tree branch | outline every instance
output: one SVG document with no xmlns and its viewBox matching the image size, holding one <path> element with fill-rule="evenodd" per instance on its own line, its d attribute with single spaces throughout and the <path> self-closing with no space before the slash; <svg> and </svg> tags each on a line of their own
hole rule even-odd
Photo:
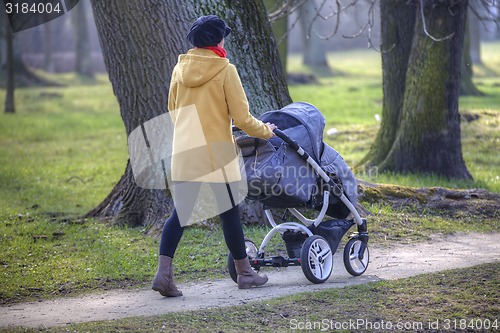
<svg viewBox="0 0 500 333">
<path fill-rule="evenodd" d="M 436 42 L 440 42 L 451 38 L 456 34 L 454 32 L 445 37 L 441 38 L 437 38 L 432 36 L 427 30 L 426 22 L 425 18 L 424 9 L 424 5 L 423 0 L 420 0 L 420 7 L 421 17 L 423 24 L 423 29 L 426 35 L 434 41 Z"/>
</svg>

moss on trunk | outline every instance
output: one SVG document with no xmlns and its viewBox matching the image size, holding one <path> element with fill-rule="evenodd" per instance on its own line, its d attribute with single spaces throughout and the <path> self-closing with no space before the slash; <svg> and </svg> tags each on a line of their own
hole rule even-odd
<svg viewBox="0 0 500 333">
<path fill-rule="evenodd" d="M 411 38 L 407 37 L 413 35 L 416 17 L 416 7 L 405 0 L 380 0 L 381 20 L 382 51 L 383 85 L 383 99 L 382 120 L 381 125 L 376 138 L 369 152 L 360 163 L 362 165 L 374 166 L 380 164 L 386 157 L 391 148 L 396 136 L 403 104 L 405 89 L 405 81 L 411 47 Z"/>
<path fill-rule="evenodd" d="M 387 170 L 401 172 L 431 173 L 454 179 L 471 179 L 462 156 L 460 130 L 460 119 L 458 111 L 458 96 L 460 70 L 467 6 L 467 1 L 456 2 L 452 1 L 437 1 L 429 0 L 424 2 L 424 15 L 426 22 L 425 28 L 422 19 L 417 20 L 406 78 L 404 101 L 397 135 L 390 151 L 385 159 L 379 166 L 379 171 Z M 430 35 L 438 37 L 452 36 L 439 41 L 434 40 Z"/>
</svg>

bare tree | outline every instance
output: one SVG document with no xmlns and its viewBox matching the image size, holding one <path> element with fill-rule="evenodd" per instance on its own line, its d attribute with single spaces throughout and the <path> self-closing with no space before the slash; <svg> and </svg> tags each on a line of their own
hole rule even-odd
<svg viewBox="0 0 500 333">
<path fill-rule="evenodd" d="M 382 23 L 392 20 L 400 25 L 409 22 L 408 15 L 397 15 L 385 18 L 383 14 L 397 6 L 406 6 L 413 11 L 416 18 L 414 31 L 410 34 L 406 32 L 406 39 L 411 40 L 412 47 L 407 61 L 396 62 L 390 60 L 391 54 L 398 50 L 398 43 L 390 44 L 395 34 L 402 33 L 401 29 L 382 30 L 383 51 L 382 56 L 384 76 L 384 102 L 382 123 L 375 142 L 362 163 L 369 166 L 376 166 L 381 170 L 390 170 L 400 172 L 415 172 L 432 173 L 451 178 L 472 179 L 462 158 L 460 135 L 460 117 L 458 113 L 458 90 L 461 75 L 467 74 L 461 67 L 461 57 L 463 50 L 468 1 L 441 1 L 427 0 L 401 1 L 381 0 Z M 490 7 L 497 4 L 489 1 L 473 0 L 472 5 Z M 397 80 L 402 76 L 391 77 L 391 71 L 405 75 L 404 83 Z M 492 20 L 492 17 L 483 16 L 482 20 Z M 386 51 L 389 46 L 395 50 Z"/>
<path fill-rule="evenodd" d="M 476 49 L 474 53 L 478 55 L 480 46 L 476 44 L 480 44 L 479 40 L 475 42 L 474 38 L 479 38 L 479 36 L 472 36 L 473 31 L 472 26 L 478 23 L 477 20 L 471 11 L 469 9 L 467 20 L 464 41 L 460 75 L 460 95 L 477 96 L 483 95 L 476 86 L 473 81 L 473 67 L 474 61 L 472 60 L 473 48 L 473 44 Z M 479 29 L 476 29 L 475 32 L 479 33 Z"/>
<path fill-rule="evenodd" d="M 71 19 L 73 27 L 73 33 L 75 44 L 75 70 L 77 74 L 90 79 L 94 78 L 91 55 L 91 48 L 88 24 L 87 15 L 88 5 L 89 3 L 85 1 L 81 1 L 71 12 Z"/>
<path fill-rule="evenodd" d="M 43 39 L 43 52 L 44 58 L 43 67 L 45 71 L 50 72 L 54 72 L 54 62 L 53 58 L 54 48 L 53 49 L 54 22 L 52 21 L 46 23 L 42 25 Z"/>
<path fill-rule="evenodd" d="M 286 73 L 287 64 L 288 44 L 288 40 L 287 36 L 288 32 L 288 15 L 283 15 L 278 18 L 272 21 L 272 28 L 275 39 L 278 43 L 278 49 L 283 69 Z M 264 3 L 268 12 L 272 13 L 279 9 L 282 2 L 281 0 L 264 0 Z"/>
<path fill-rule="evenodd" d="M 226 20 L 233 30 L 226 43 L 229 58 L 237 65 L 250 105 L 251 111 L 256 114 L 281 107 L 291 102 L 276 45 L 262 0 L 253 0 L 233 2 L 210 0 L 197 1 L 149 0 L 140 1 L 128 0 L 92 0 L 93 10 L 108 73 L 117 99 L 127 135 L 146 121 L 167 112 L 168 91 L 171 72 L 177 60 L 178 55 L 190 49 L 185 37 L 190 25 L 201 14 L 215 14 Z M 124 174 L 109 195 L 100 205 L 90 212 L 88 216 L 109 218 L 116 222 L 135 226 L 139 225 L 150 227 L 161 225 L 165 216 L 172 207 L 172 201 L 168 193 L 160 190 L 145 190 L 136 186 L 129 163 Z M 246 217 L 255 218 L 255 214 L 243 210 Z"/>
<path fill-rule="evenodd" d="M 405 88 L 394 141 L 377 141 L 372 150 L 385 150 L 387 154 L 384 159 L 375 164 L 383 171 L 430 173 L 457 179 L 472 179 L 465 165 L 461 150 L 460 127 L 460 117 L 458 111 L 458 99 L 461 59 L 464 37 L 468 1 L 454 1 L 421 0 L 416 2 L 416 21 L 406 74 Z M 381 1 L 382 6 L 391 6 L 391 0 Z M 389 147 L 376 147 L 385 143 Z M 388 38 L 384 33 L 381 38 Z"/>
<path fill-rule="evenodd" d="M 470 51 L 471 60 L 473 64 L 482 64 L 481 55 L 481 34 L 480 30 L 481 20 L 476 16 L 474 12 L 469 5 L 468 18 L 467 16 L 468 24 L 468 31 L 470 43 L 469 47 Z"/>
<path fill-rule="evenodd" d="M 324 40 L 318 37 L 317 33 L 315 28 L 317 24 L 316 20 L 320 12 L 317 7 L 315 0 L 307 0 L 299 7 L 298 12 L 300 24 L 302 29 L 303 49 L 303 64 L 323 71 L 328 68 L 325 46 L 324 45 Z"/>
<path fill-rule="evenodd" d="M 415 4 L 411 4 L 404 0 L 380 0 L 381 14 L 381 30 L 382 40 L 381 49 L 383 81 L 383 100 L 382 119 L 381 126 L 377 134 L 375 141 L 366 157 L 361 162 L 361 164 L 368 162 L 369 165 L 379 165 L 384 161 L 390 150 L 396 138 L 400 121 L 401 110 L 403 106 L 407 76 L 408 63 L 412 47 L 412 37 L 414 33 L 416 20 L 417 17 Z"/>
<path fill-rule="evenodd" d="M 24 87 L 42 85 L 46 86 L 55 85 L 53 82 L 50 82 L 39 77 L 32 72 L 24 62 L 22 58 L 22 51 L 17 39 L 17 33 L 11 34 L 13 38 L 12 44 L 13 66 L 16 77 L 16 87 Z M 7 66 L 7 39 L 8 35 L 12 30 L 8 17 L 5 11 L 1 10 L 0 13 L 0 86 L 6 85 L 7 75 L 7 70 L 9 66 Z"/>
</svg>

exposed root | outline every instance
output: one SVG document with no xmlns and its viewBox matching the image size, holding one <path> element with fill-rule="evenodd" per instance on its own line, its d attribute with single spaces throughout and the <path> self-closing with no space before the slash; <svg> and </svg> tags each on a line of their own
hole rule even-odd
<svg viewBox="0 0 500 333">
<path fill-rule="evenodd" d="M 488 218 L 500 218 L 500 195 L 483 189 L 469 189 L 461 190 L 435 187 L 427 188 L 416 188 L 397 185 L 377 184 L 367 182 L 359 180 L 360 201 L 369 203 L 384 202 L 397 209 L 405 207 L 409 207 L 421 209 L 428 209 L 445 213 L 452 216 L 474 215 L 479 217 Z"/>
</svg>

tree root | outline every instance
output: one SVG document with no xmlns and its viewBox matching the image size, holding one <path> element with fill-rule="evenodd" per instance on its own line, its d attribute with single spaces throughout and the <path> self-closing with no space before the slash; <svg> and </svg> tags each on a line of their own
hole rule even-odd
<svg viewBox="0 0 500 333">
<path fill-rule="evenodd" d="M 383 202 L 396 209 L 409 208 L 421 210 L 429 210 L 455 217 L 472 216 L 487 218 L 500 218 L 500 195 L 483 189 L 452 189 L 436 187 L 426 188 L 416 188 L 397 185 L 376 184 L 358 180 L 359 198 L 360 202 L 373 203 L 379 203 Z"/>
</svg>

